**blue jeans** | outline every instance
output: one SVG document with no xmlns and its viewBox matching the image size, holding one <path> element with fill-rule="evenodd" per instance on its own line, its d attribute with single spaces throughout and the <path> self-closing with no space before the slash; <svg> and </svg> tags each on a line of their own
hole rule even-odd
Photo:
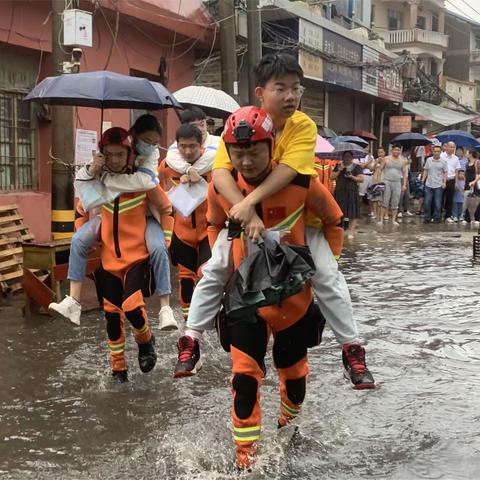
<svg viewBox="0 0 480 480">
<path fill-rule="evenodd" d="M 171 294 L 170 271 L 169 259 L 164 237 L 163 231 L 160 225 L 154 218 L 149 216 L 147 222 L 145 237 L 147 247 L 150 257 L 150 263 L 153 268 L 156 286 L 156 293 L 159 295 Z M 100 238 L 101 216 L 96 216 L 85 224 L 73 235 L 71 245 L 69 262 L 68 279 L 76 281 L 83 282 L 85 275 L 87 261 L 89 252 Z"/>
<path fill-rule="evenodd" d="M 150 257 L 150 263 L 153 269 L 156 286 L 156 291 L 157 295 L 165 295 L 171 293 L 170 268 L 170 262 L 163 231 L 160 224 L 156 221 L 154 217 L 148 216 L 145 237 L 147 247 Z"/>
<path fill-rule="evenodd" d="M 433 219 L 437 221 L 441 221 L 441 212 L 443 193 L 443 187 L 434 188 L 426 186 L 425 187 L 424 212 L 424 220 L 429 221 L 432 217 L 432 199 L 433 201 Z"/>
<path fill-rule="evenodd" d="M 463 206 L 463 202 L 455 202 L 453 203 L 452 212 L 452 216 L 455 218 L 460 219 L 462 218 Z"/>
</svg>

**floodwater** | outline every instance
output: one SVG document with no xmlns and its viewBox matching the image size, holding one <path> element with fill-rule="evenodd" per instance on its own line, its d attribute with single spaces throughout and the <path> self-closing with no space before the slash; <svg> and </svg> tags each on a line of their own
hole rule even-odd
<svg viewBox="0 0 480 480">
<path fill-rule="evenodd" d="M 367 361 L 379 385 L 375 391 L 353 391 L 342 377 L 341 351 L 329 329 L 325 332 L 323 344 L 310 352 L 310 373 L 307 396 L 296 435 L 291 427 L 276 431 L 278 402 L 277 383 L 271 363 L 262 392 L 264 428 L 258 465 L 254 472 L 240 476 L 253 479 L 480 479 L 480 267 L 471 265 L 471 236 L 460 235 L 461 227 L 426 226 L 410 219 L 411 225 L 402 225 L 399 230 L 366 228 L 347 244 L 341 264 L 350 286 L 355 312 L 367 349 Z M 158 365 L 151 374 L 141 374 L 136 363 L 136 349 L 131 337 L 127 347 L 130 366 L 130 383 L 119 385 L 110 380 L 103 321 L 99 311 L 85 315 L 81 328 L 45 317 L 25 321 L 12 309 L 2 308 L 0 319 L 0 479 L 222 479 L 239 478 L 232 470 L 233 450 L 230 429 L 229 359 L 212 332 L 204 344 L 204 368 L 196 378 L 173 380 L 172 371 L 176 357 L 176 333 L 157 334 Z"/>
</svg>

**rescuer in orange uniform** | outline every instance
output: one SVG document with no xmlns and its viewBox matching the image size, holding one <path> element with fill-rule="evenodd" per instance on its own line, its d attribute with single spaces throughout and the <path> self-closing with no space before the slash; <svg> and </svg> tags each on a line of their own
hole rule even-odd
<svg viewBox="0 0 480 480">
<path fill-rule="evenodd" d="M 188 217 L 184 217 L 176 210 L 174 214 L 174 226 L 170 249 L 172 263 L 178 267 L 179 289 L 179 299 L 184 318 L 188 317 L 189 308 L 195 285 L 201 276 L 200 267 L 209 259 L 211 254 L 207 235 L 207 224 L 206 220 L 207 204 L 206 199 Z M 196 127 L 189 124 L 182 124 L 176 132 L 176 141 L 179 154 L 190 166 L 185 173 L 179 172 L 168 166 L 166 160 L 161 161 L 158 171 L 160 183 L 166 191 L 179 183 L 194 183 L 205 179 L 208 183 L 211 179 L 210 171 L 213 164 L 213 157 L 211 161 L 210 169 L 201 176 L 194 167 L 196 162 L 203 155 L 202 140 L 202 132 Z"/>
<path fill-rule="evenodd" d="M 143 292 L 148 295 L 153 289 L 148 261 L 148 252 L 145 239 L 147 204 L 162 217 L 162 222 L 169 223 L 168 218 L 171 212 L 171 205 L 166 195 L 158 185 L 150 191 L 138 193 L 123 193 L 112 202 L 103 205 L 101 211 L 101 267 L 95 274 L 96 283 L 103 298 L 103 307 L 107 324 L 108 343 L 113 377 L 123 382 L 128 380 L 125 356 L 125 316 L 133 327 L 134 338 L 138 346 L 138 358 L 141 371 L 145 373 L 151 371 L 156 363 L 156 354 L 154 348 L 154 339 L 149 324 L 145 306 Z M 105 157 L 105 166 L 111 173 L 131 173 L 134 169 L 131 153 L 131 147 L 126 130 L 115 126 L 103 133 L 99 148 Z M 86 218 L 80 204 L 77 208 L 77 227 Z"/>
<path fill-rule="evenodd" d="M 228 332 L 232 362 L 233 422 L 237 466 L 242 469 L 249 468 L 254 461 L 261 429 L 260 389 L 265 373 L 264 359 L 270 334 L 274 336 L 273 358 L 280 382 L 280 403 L 278 426 L 283 427 L 298 415 L 305 397 L 308 370 L 307 357 L 307 348 L 313 346 L 312 325 L 319 321 L 320 315 L 318 308 L 314 304 L 310 284 L 306 284 L 301 292 L 284 300 L 281 304 L 257 309 L 257 323 L 238 321 L 229 325 L 228 319 L 224 327 Z M 343 242 L 343 231 L 340 225 L 342 212 L 332 196 L 319 180 L 307 174 L 298 174 L 287 186 L 258 204 L 257 212 L 268 229 L 288 231 L 281 241 L 294 245 L 305 245 L 305 225 L 321 217 L 326 236 L 334 253 L 341 249 Z M 246 195 L 254 190 L 277 166 L 271 159 L 273 140 L 273 122 L 266 112 L 256 107 L 244 107 L 232 114 L 227 121 L 223 137 L 233 168 L 232 174 L 240 190 Z M 209 189 L 207 218 L 209 223 L 209 235 L 214 242 L 215 236 L 224 226 L 231 206 L 215 189 L 212 183 Z M 246 254 L 245 238 L 241 237 L 232 241 L 233 269 L 237 268 Z"/>
</svg>

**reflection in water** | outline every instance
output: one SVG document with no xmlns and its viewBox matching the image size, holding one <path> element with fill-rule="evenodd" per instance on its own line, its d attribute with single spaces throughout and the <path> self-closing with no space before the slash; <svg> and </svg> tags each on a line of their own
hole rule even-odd
<svg viewBox="0 0 480 480">
<path fill-rule="evenodd" d="M 278 396 L 274 370 L 270 367 L 263 390 L 264 425 L 262 451 L 257 470 L 244 478 L 259 479 L 349 479 L 364 478 L 395 479 L 480 479 L 480 411 L 479 272 L 470 262 L 471 245 L 453 235 L 420 233 L 406 229 L 398 234 L 361 234 L 348 245 L 341 263 L 350 285 L 356 316 L 367 345 L 367 361 L 380 387 L 375 391 L 354 392 L 341 377 L 341 352 L 330 331 L 326 331 L 324 344 L 310 353 L 311 370 L 307 398 L 297 434 L 289 427 L 279 433 L 276 429 Z M 27 322 L 7 313 L 0 317 L 0 477 L 7 479 L 153 479 L 235 479 L 230 424 L 229 360 L 212 333 L 206 340 L 204 368 L 197 378 L 172 380 L 176 334 L 157 334 L 159 361 L 152 375 L 141 375 L 136 364 L 136 347 L 130 337 L 127 348 L 131 370 L 129 384 L 117 385 L 110 380 L 101 313 L 87 314 L 81 328 L 42 318 Z"/>
</svg>

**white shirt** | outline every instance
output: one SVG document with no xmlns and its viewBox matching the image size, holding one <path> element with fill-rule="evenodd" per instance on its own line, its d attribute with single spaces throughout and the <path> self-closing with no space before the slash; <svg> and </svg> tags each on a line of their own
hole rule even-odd
<svg viewBox="0 0 480 480">
<path fill-rule="evenodd" d="M 448 156 L 446 152 L 442 152 L 440 156 L 442 159 L 446 160 L 447 164 L 447 175 L 448 179 L 454 179 L 456 174 L 456 171 L 460 169 L 460 163 L 458 158 L 455 154 L 449 155 Z"/>
</svg>

